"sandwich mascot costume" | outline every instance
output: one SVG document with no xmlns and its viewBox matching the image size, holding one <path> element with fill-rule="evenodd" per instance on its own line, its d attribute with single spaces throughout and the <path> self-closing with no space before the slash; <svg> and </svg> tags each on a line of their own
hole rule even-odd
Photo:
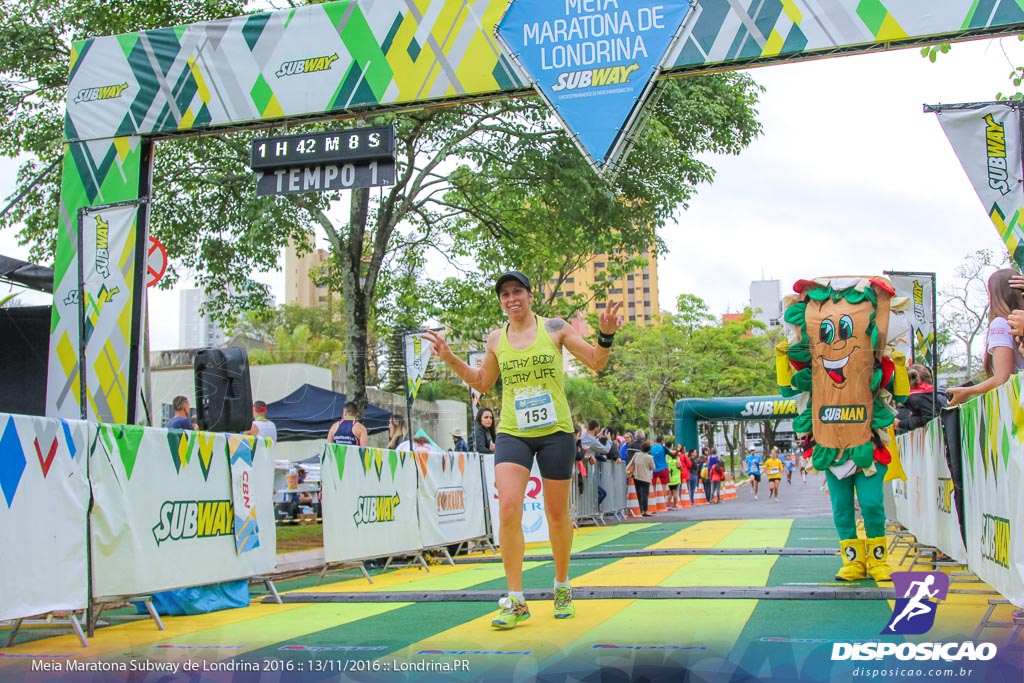
<svg viewBox="0 0 1024 683">
<path fill-rule="evenodd" d="M 784 322 L 788 338 L 776 347 L 778 383 L 783 396 L 798 397 L 794 430 L 801 438 L 814 470 L 825 472 L 843 563 L 835 579 L 849 581 L 864 579 L 869 575 L 877 582 L 891 581 L 887 557 L 883 484 L 893 456 L 889 448 L 895 413 L 889 400 L 905 398 L 909 388 L 905 363 L 893 361 L 893 349 L 887 345 L 891 308 L 907 300 L 893 301 L 894 290 L 888 279 L 881 277 L 841 276 L 798 281 L 794 286 L 795 294 L 785 298 Z M 859 502 L 867 538 L 858 538 L 854 501 L 855 494 Z"/>
</svg>

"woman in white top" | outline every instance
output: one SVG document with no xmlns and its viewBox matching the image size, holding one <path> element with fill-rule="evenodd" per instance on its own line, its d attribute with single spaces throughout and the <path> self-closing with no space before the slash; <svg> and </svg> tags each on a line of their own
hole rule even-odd
<svg viewBox="0 0 1024 683">
<path fill-rule="evenodd" d="M 1010 286 L 1010 279 L 1018 274 L 1012 269 L 1001 269 L 991 274 L 988 283 L 990 301 L 989 310 L 989 325 L 987 335 L 985 362 L 986 380 L 972 386 L 948 388 L 946 393 L 950 396 L 949 407 L 955 406 L 973 397 L 981 395 L 1005 383 L 1011 376 L 1024 368 L 1024 359 L 1014 339 L 1007 319 L 1015 309 L 1024 309 L 1024 293 Z"/>
</svg>

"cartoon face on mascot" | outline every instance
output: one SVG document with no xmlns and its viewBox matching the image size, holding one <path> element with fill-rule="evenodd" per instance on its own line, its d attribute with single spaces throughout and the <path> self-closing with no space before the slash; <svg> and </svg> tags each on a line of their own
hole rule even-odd
<svg viewBox="0 0 1024 683">
<path fill-rule="evenodd" d="M 812 395 L 815 406 L 812 416 L 815 441 L 822 446 L 841 450 L 871 441 L 871 411 L 873 400 L 870 380 L 875 366 L 875 357 L 869 328 L 873 325 L 874 307 L 867 298 L 855 304 L 843 298 L 836 300 L 828 298 L 821 301 L 809 301 L 806 310 L 806 326 L 811 362 Z"/>
</svg>

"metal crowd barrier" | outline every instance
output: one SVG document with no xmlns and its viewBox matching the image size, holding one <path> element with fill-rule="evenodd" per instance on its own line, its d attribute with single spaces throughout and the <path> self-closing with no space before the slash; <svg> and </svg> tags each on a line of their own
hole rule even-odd
<svg viewBox="0 0 1024 683">
<path fill-rule="evenodd" d="M 596 463 L 598 474 L 598 483 L 607 493 L 606 497 L 601 501 L 599 508 L 602 513 L 609 514 L 622 521 L 626 519 L 628 503 L 628 485 L 625 473 L 625 463 L 617 460 Z"/>
<path fill-rule="evenodd" d="M 604 524 L 604 515 L 611 515 L 619 519 L 624 519 L 627 502 L 627 486 L 623 465 L 617 462 L 602 462 L 590 463 L 585 461 L 581 463 L 586 472 L 586 476 L 582 476 L 578 467 L 574 472 L 570 495 L 570 512 L 574 526 L 578 527 L 581 523 L 589 521 L 595 524 Z M 599 487 L 605 491 L 605 498 L 599 503 Z"/>
</svg>

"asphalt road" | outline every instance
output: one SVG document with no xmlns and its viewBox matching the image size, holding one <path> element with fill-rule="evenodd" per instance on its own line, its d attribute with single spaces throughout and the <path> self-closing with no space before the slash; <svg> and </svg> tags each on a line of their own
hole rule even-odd
<svg viewBox="0 0 1024 683">
<path fill-rule="evenodd" d="M 767 478 L 763 476 L 758 495 L 758 500 L 754 500 L 752 490 L 746 482 L 737 481 L 737 497 L 732 500 L 725 500 L 720 504 L 706 505 L 659 513 L 650 518 L 643 518 L 643 521 L 668 521 L 730 519 L 832 517 L 829 495 L 819 490 L 825 475 L 808 475 L 807 484 L 802 483 L 799 473 L 795 471 L 792 484 L 787 484 L 785 478 L 781 481 L 779 492 L 779 503 L 770 501 L 768 495 Z"/>
</svg>

